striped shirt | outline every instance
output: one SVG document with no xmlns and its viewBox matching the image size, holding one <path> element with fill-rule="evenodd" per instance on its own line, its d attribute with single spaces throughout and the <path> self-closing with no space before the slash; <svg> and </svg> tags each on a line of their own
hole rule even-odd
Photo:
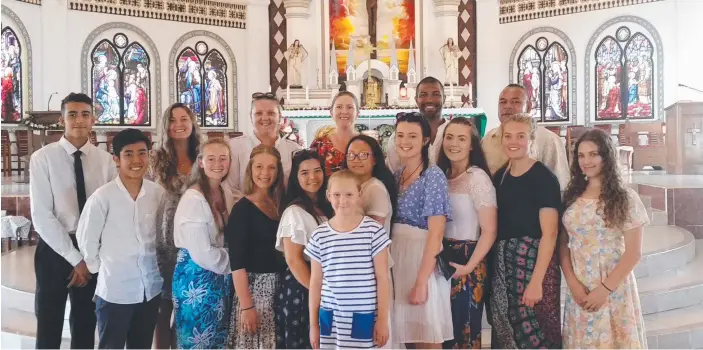
<svg viewBox="0 0 703 350">
<path fill-rule="evenodd" d="M 320 347 L 363 348 L 373 347 L 373 330 L 377 308 L 377 286 L 373 258 L 391 243 L 382 225 L 368 217 L 364 217 L 360 224 L 350 232 L 337 232 L 327 223 L 320 225 L 314 232 L 304 251 L 313 260 L 321 264 L 323 272 L 322 295 L 320 307 Z"/>
</svg>

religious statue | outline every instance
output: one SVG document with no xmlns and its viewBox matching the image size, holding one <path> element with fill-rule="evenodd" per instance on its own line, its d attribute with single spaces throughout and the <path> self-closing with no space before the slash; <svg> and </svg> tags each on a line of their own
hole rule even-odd
<svg viewBox="0 0 703 350">
<path fill-rule="evenodd" d="M 303 63 L 309 54 L 297 38 L 292 45 L 287 50 L 284 55 L 287 60 L 288 76 L 288 87 L 302 87 L 303 77 Z"/>
<path fill-rule="evenodd" d="M 458 61 L 460 54 L 457 44 L 456 46 L 452 38 L 448 38 L 446 44 L 441 47 L 440 50 L 444 63 L 445 69 L 445 73 L 444 84 L 458 85 Z"/>
<path fill-rule="evenodd" d="M 380 87 L 377 81 L 373 76 L 369 76 L 365 83 L 365 90 L 364 94 L 365 106 L 371 108 L 375 107 L 381 102 L 380 95 Z"/>
</svg>

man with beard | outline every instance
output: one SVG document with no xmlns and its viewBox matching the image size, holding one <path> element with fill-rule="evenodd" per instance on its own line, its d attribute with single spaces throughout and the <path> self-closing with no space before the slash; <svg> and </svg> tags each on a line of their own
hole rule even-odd
<svg viewBox="0 0 703 350">
<path fill-rule="evenodd" d="M 429 123 L 431 128 L 431 132 L 429 152 L 430 163 L 435 164 L 442 142 L 441 138 L 448 123 L 442 116 L 442 107 L 445 101 L 445 97 L 442 82 L 431 76 L 427 76 L 418 83 L 416 90 L 416 102 L 419 108 L 420 112 Z M 401 169 L 401 162 L 396 150 L 395 141 L 395 131 L 389 138 L 387 145 L 387 164 L 393 173 Z"/>
<path fill-rule="evenodd" d="M 569 166 L 564 145 L 560 137 L 542 126 L 536 126 L 535 133 L 535 138 L 530 147 L 530 157 L 543 163 L 552 170 L 559 180 L 562 192 L 570 180 Z M 528 98 L 525 88 L 518 84 L 510 84 L 502 90 L 499 99 L 499 118 L 502 124 L 504 119 L 513 114 L 524 113 L 531 110 L 531 103 Z M 500 126 L 488 131 L 482 140 L 482 145 L 491 174 L 495 174 L 508 160 L 502 145 Z"/>
</svg>

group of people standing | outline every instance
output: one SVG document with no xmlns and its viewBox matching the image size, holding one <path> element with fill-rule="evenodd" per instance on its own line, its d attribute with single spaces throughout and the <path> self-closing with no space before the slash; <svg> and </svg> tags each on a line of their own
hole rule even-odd
<svg viewBox="0 0 703 350">
<path fill-rule="evenodd" d="M 533 123 L 525 89 L 511 84 L 500 93 L 499 106 L 501 125 L 481 139 L 471 121 L 462 117 L 442 119 L 443 84 L 430 76 L 418 83 L 416 96 L 419 112 L 400 113 L 385 155 L 377 140 L 354 131 L 360 107 L 355 95 L 341 91 L 333 100 L 330 110 L 336 129 L 315 139 L 308 150 L 278 136 L 281 107 L 272 93 L 254 93 L 250 106 L 254 133 L 229 140 L 202 140 L 194 114 L 182 103 L 168 107 L 161 122 L 158 149 L 138 130 L 127 128 L 114 137 L 112 157 L 87 141 L 93 124 L 92 101 L 84 94 L 71 94 L 61 103 L 65 137 L 35 152 L 30 163 L 32 216 L 40 239 L 35 258 L 37 281 L 37 348 L 59 348 L 66 296 L 71 296 L 72 348 L 93 348 L 96 320 L 101 348 L 151 348 L 153 339 L 155 348 L 309 348 L 347 347 L 480 348 L 483 310 L 485 305 L 492 328 L 493 348 L 644 348 L 646 343 L 633 269 L 640 258 L 643 228 L 649 221 L 641 200 L 619 177 L 616 151 L 610 136 L 599 130 L 588 131 L 577 141 L 570 170 L 560 137 Z M 560 305 L 562 271 L 569 289 L 562 328 Z"/>
</svg>

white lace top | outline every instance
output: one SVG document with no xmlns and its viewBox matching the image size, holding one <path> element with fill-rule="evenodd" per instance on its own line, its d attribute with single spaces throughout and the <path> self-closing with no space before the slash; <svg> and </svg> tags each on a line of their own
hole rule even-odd
<svg viewBox="0 0 703 350">
<path fill-rule="evenodd" d="M 321 224 L 318 224 L 314 217 L 298 205 L 291 205 L 282 214 L 278 230 L 275 248 L 282 252 L 284 251 L 283 238 L 290 238 L 292 242 L 304 246 L 306 246 L 313 232 Z M 329 219 L 325 217 L 321 217 L 321 221 L 325 222 Z M 309 260 L 308 256 L 304 255 L 305 260 Z"/>
<path fill-rule="evenodd" d="M 446 223 L 445 238 L 460 240 L 468 240 L 477 241 L 480 235 L 480 229 L 478 217 L 478 211 L 485 207 L 497 207 L 495 189 L 489 176 L 486 172 L 477 167 L 470 167 L 467 172 L 453 179 L 448 180 L 449 186 L 449 198 L 451 206 L 451 211 L 455 214 L 452 221 Z"/>
</svg>

